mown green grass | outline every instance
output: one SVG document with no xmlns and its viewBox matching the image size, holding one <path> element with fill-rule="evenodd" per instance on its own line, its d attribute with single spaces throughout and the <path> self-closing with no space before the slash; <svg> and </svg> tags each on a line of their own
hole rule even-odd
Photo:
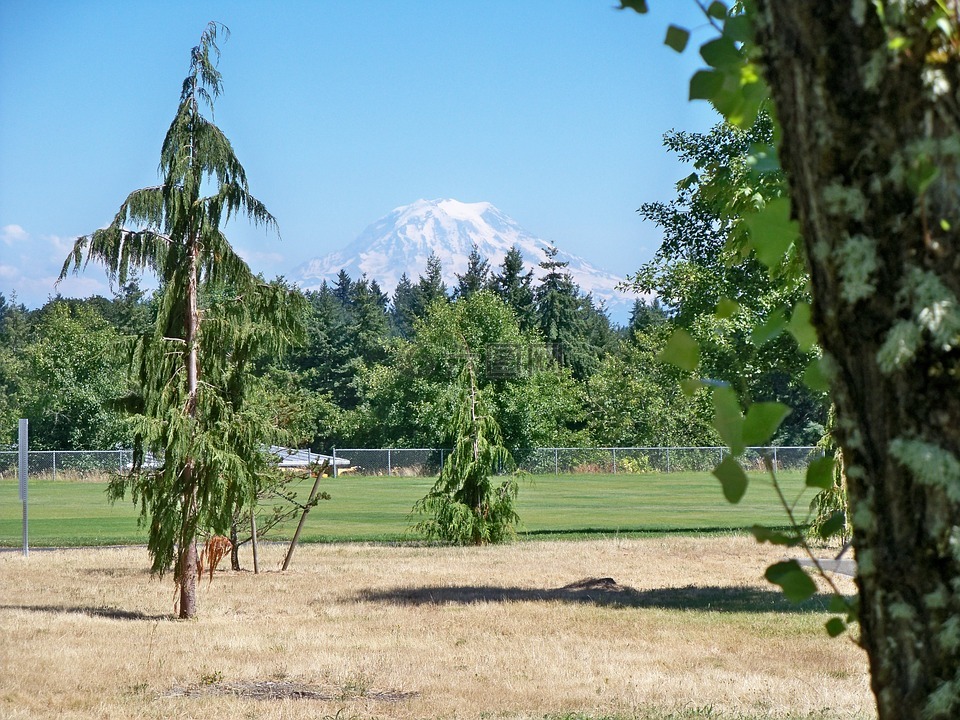
<svg viewBox="0 0 960 720">
<path fill-rule="evenodd" d="M 753 473 L 747 494 L 738 505 L 729 505 L 723 498 L 718 481 L 707 472 L 632 475 L 539 475 L 521 480 L 518 510 L 522 520 L 521 536 L 578 538 L 602 535 L 677 532 L 722 532 L 748 528 L 754 524 L 785 526 L 787 519 L 768 477 Z M 304 541 L 398 541 L 419 539 L 409 529 L 417 519 L 409 514 L 414 503 L 430 489 L 432 478 L 368 477 L 343 476 L 325 479 L 320 487 L 333 497 L 312 510 L 300 539 Z M 129 500 L 111 505 L 106 499 L 104 482 L 56 482 L 40 480 L 29 483 L 29 537 L 32 546 L 100 545 L 145 543 L 147 533 L 137 526 L 137 510 Z M 21 542 L 21 507 L 15 481 L 0 481 L 0 545 L 17 547 Z M 791 501 L 800 496 L 799 507 L 805 510 L 812 494 L 802 492 L 802 472 L 782 472 L 779 479 Z M 290 522 L 272 534 L 273 540 L 291 537 L 296 522 Z M 310 485 L 305 480 L 298 489 L 305 498 Z"/>
</svg>

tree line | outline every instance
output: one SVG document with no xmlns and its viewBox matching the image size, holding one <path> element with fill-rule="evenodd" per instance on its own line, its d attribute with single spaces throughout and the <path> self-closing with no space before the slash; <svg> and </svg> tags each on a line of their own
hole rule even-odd
<svg viewBox="0 0 960 720">
<path fill-rule="evenodd" d="M 496 267 L 474 247 L 454 287 L 444 284 L 442 261 L 434 254 L 416 279 L 403 275 L 391 297 L 374 279 L 340 272 L 336 279 L 308 292 L 274 281 L 296 296 L 302 336 L 283 356 L 265 352 L 247 359 L 247 371 L 256 381 L 256 407 L 288 443 L 324 452 L 333 447 L 451 447 L 450 421 L 465 344 L 474 356 L 479 386 L 490 393 L 505 447 L 719 445 L 709 393 L 701 388 L 685 394 L 679 371 L 655 360 L 677 327 L 688 331 L 703 346 L 703 374 L 718 383 L 732 383 L 756 400 L 782 400 L 794 409 L 774 440 L 779 444 L 815 445 L 825 432 L 827 396 L 805 385 L 802 375 L 810 358 L 787 333 L 759 339 L 753 325 L 786 297 L 802 300 L 806 283 L 772 279 L 755 257 L 738 257 L 728 195 L 742 187 L 748 172 L 744 162 L 748 149 L 769 138 L 771 123 L 763 117 L 746 132 L 722 123 L 708 133 L 669 132 L 664 144 L 695 170 L 679 182 L 673 201 L 643 204 L 639 214 L 661 228 L 664 240 L 657 254 L 631 279 L 633 287 L 654 300 L 636 299 L 626 326 L 612 323 L 604 306 L 579 288 L 554 248 L 546 248 L 537 278 L 515 246 Z M 68 299 L 57 296 L 35 311 L 0 293 L 0 443 L 13 443 L 17 417 L 31 419 L 31 445 L 38 449 L 83 450 L 130 446 L 132 432 L 118 402 L 138 381 L 129 371 L 133 339 L 151 330 L 163 299 L 163 288 L 147 294 L 135 277 L 118 287 L 111 298 Z M 200 302 L 209 309 L 217 305 L 216 293 L 207 293 Z"/>
</svg>

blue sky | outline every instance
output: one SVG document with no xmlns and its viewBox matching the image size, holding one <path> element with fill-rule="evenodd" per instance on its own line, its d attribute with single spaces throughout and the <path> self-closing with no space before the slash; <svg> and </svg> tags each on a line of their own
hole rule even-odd
<svg viewBox="0 0 960 720">
<path fill-rule="evenodd" d="M 224 92 L 214 114 L 247 171 L 252 193 L 264 202 L 279 222 L 281 239 L 237 223 L 228 227 L 228 236 L 255 269 L 270 277 L 288 273 L 300 263 L 343 247 L 380 216 L 420 198 L 452 197 L 466 202 L 489 201 L 534 233 L 612 272 L 626 275 L 652 256 L 660 236 L 634 212 L 643 201 L 669 198 L 684 170 L 662 148 L 662 134 L 670 129 L 707 130 L 716 117 L 706 104 L 687 102 L 687 80 L 700 63 L 692 47 L 681 57 L 661 44 L 668 22 L 703 28 L 694 0 L 652 0 L 648 16 L 614 10 L 616 0 L 394 0 L 251 2 L 67 0 L 4 0 L 0 5 L 0 292 L 36 307 L 55 291 L 52 284 L 74 238 L 107 224 L 130 190 L 156 183 L 160 144 L 176 108 L 191 49 L 209 19 L 228 25 L 232 36 L 221 45 Z M 94 266 L 59 287 L 64 295 L 110 294 L 103 269 Z"/>
</svg>

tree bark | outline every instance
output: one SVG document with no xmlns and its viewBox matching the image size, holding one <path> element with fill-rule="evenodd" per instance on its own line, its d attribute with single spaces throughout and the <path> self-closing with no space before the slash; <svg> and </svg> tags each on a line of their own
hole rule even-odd
<svg viewBox="0 0 960 720">
<path fill-rule="evenodd" d="M 194 618 L 197 613 L 197 550 L 196 541 L 197 485 L 193 458 L 188 456 L 182 473 L 184 485 L 183 511 L 184 515 L 180 543 L 181 558 L 179 571 L 180 593 L 180 619 Z M 185 328 L 187 387 L 186 412 L 194 421 L 197 413 L 199 364 L 198 359 L 198 336 L 199 324 L 198 301 L 198 259 L 199 249 L 197 237 L 191 236 L 188 249 L 190 265 L 187 288 Z"/>
<path fill-rule="evenodd" d="M 758 43 L 782 128 L 781 155 L 809 264 L 814 302 L 814 319 L 830 372 L 839 421 L 837 433 L 846 464 L 859 574 L 861 641 L 868 655 L 879 718 L 960 718 L 960 460 L 960 338 L 944 339 L 940 330 L 957 322 L 960 269 L 957 181 L 960 151 L 943 140 L 958 138 L 956 45 L 943 51 L 923 24 L 935 3 L 889 3 L 883 23 L 869 1 L 756 0 Z M 898 51 L 889 42 L 898 34 L 907 41 Z M 940 174 L 926 184 L 931 163 Z"/>
</svg>

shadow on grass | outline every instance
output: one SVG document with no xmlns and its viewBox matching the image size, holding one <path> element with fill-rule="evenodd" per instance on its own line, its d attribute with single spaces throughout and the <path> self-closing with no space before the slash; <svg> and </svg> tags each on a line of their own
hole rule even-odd
<svg viewBox="0 0 960 720">
<path fill-rule="evenodd" d="M 136 611 L 129 611 L 116 608 L 106 607 L 58 606 L 52 605 L 0 605 L 0 611 L 7 610 L 17 610 L 36 613 L 59 614 L 73 614 L 101 618 L 128 621 L 149 621 L 174 620 L 174 615 L 150 615 Z"/>
<path fill-rule="evenodd" d="M 407 587 L 382 590 L 371 589 L 362 591 L 356 596 L 358 600 L 417 606 L 455 604 L 524 602 L 555 602 L 576 603 L 618 608 L 640 608 L 741 613 L 806 613 L 826 611 L 830 595 L 819 594 L 801 604 L 790 603 L 779 591 L 750 587 L 710 586 L 692 586 L 639 590 L 618 585 L 610 578 L 586 579 L 562 588 L 552 589 L 482 586 L 448 586 Z"/>
</svg>

